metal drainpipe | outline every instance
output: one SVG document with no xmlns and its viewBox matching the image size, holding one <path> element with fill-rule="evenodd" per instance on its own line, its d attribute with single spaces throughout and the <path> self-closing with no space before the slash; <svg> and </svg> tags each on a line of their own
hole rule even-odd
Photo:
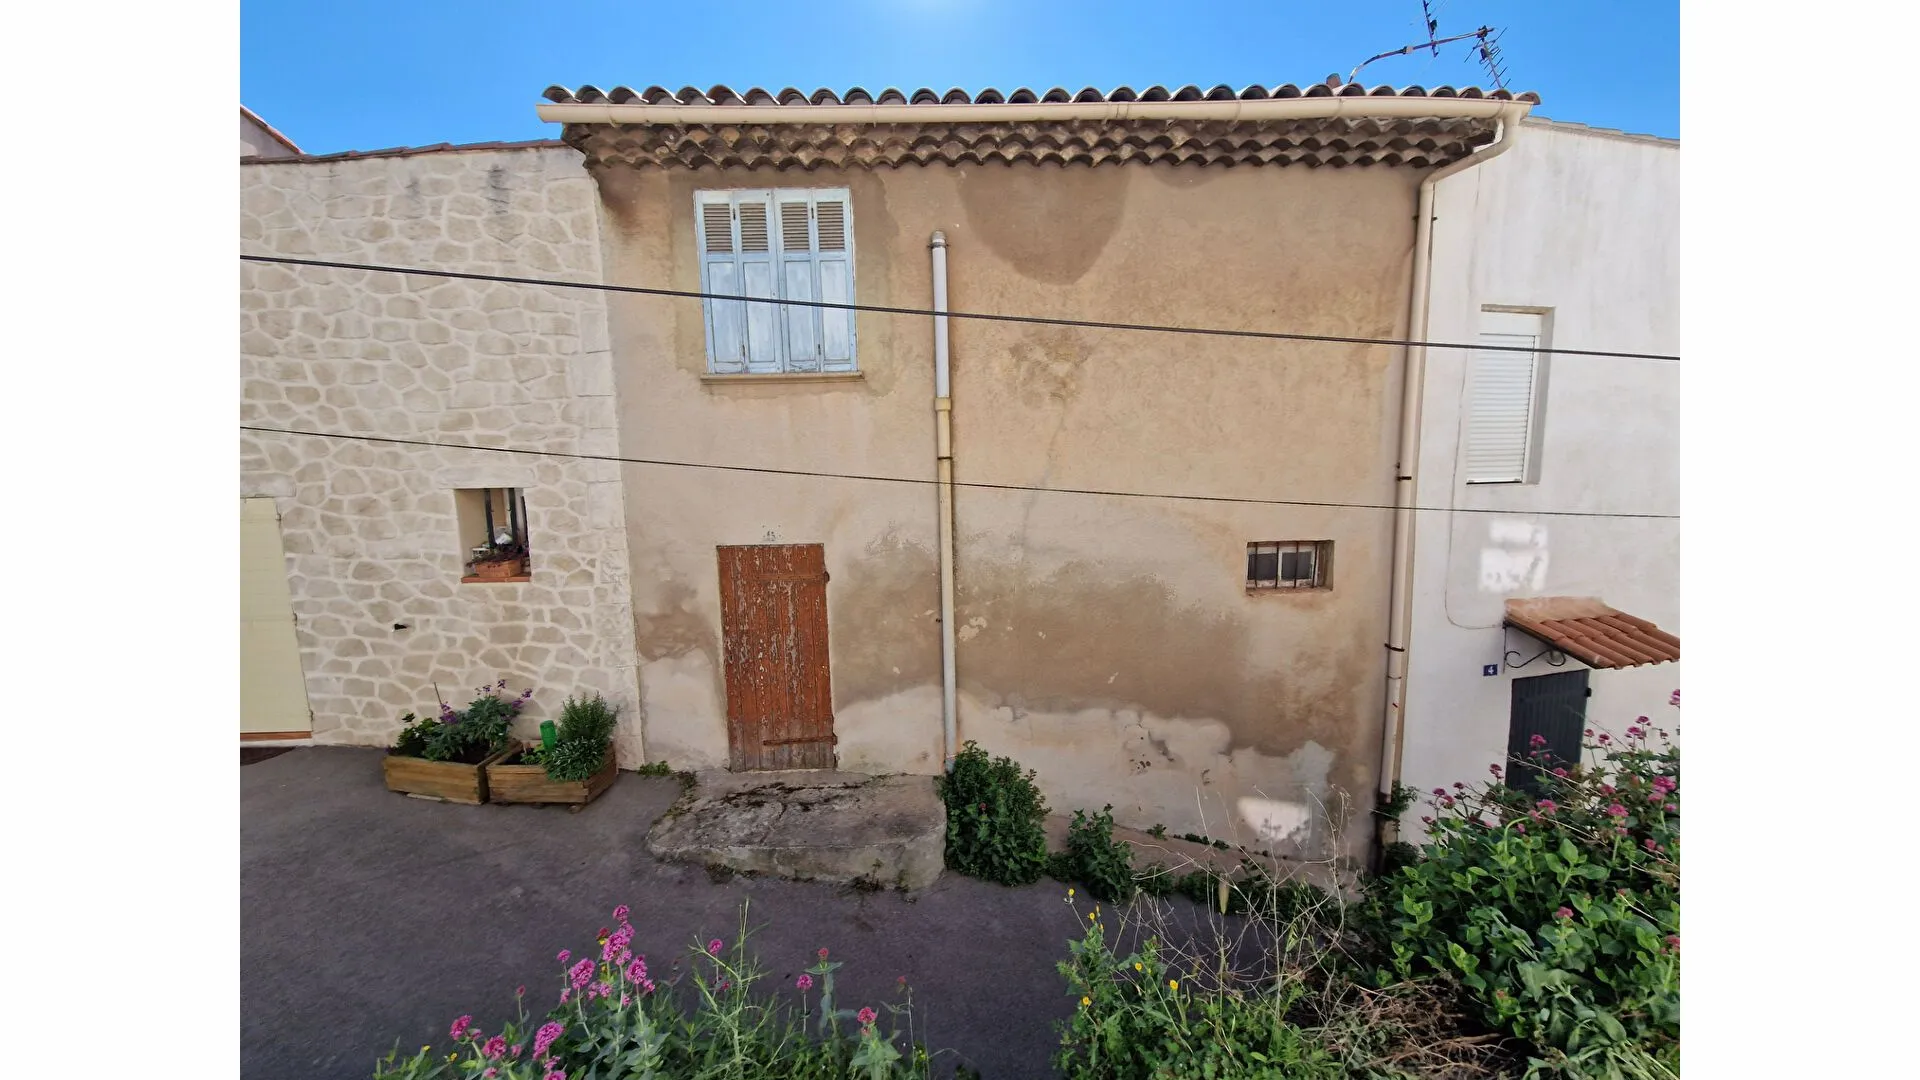
<svg viewBox="0 0 1920 1080">
<path fill-rule="evenodd" d="M 1507 152 L 1517 138 L 1520 120 L 1531 108 L 1525 103 L 1513 103 L 1500 113 L 1499 135 L 1488 147 L 1432 172 L 1419 184 L 1408 330 L 1413 344 L 1408 346 L 1403 385 L 1398 468 L 1396 472 L 1388 651 L 1387 691 L 1379 773 L 1379 799 L 1384 802 L 1401 780 L 1401 752 L 1404 740 L 1406 682 L 1409 660 L 1413 573 L 1414 517 L 1426 365 L 1425 341 L 1429 324 L 1433 212 L 1437 183 Z M 1376 867 L 1387 846 L 1398 839 L 1398 820 L 1377 820 Z"/>
<path fill-rule="evenodd" d="M 957 752 L 957 689 L 956 666 L 953 472 L 953 446 L 951 428 L 950 353 L 947 284 L 947 242 L 943 232 L 935 231 L 930 238 L 934 319 L 936 445 L 939 507 L 938 525 L 942 667 L 942 706 L 945 770 L 951 772 Z"/>
</svg>

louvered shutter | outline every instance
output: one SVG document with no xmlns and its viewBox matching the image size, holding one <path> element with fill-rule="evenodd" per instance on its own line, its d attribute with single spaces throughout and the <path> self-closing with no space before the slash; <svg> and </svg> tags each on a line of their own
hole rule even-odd
<svg viewBox="0 0 1920 1080">
<path fill-rule="evenodd" d="M 1501 483 L 1528 482 L 1534 440 L 1541 365 L 1538 353 L 1478 350 L 1472 355 L 1467 400 L 1466 478 L 1468 483 Z M 1481 344 L 1515 348 L 1539 348 L 1543 334 L 1542 316 L 1528 313 L 1486 312 L 1482 317 Z"/>
<path fill-rule="evenodd" d="M 846 192 L 823 192 L 815 196 L 816 255 L 819 300 L 826 303 L 850 305 L 854 301 L 852 238 L 849 201 Z M 855 371 L 854 328 L 854 311 L 843 308 L 820 308 L 819 313 L 821 366 L 824 371 Z"/>
<path fill-rule="evenodd" d="M 781 193 L 778 198 L 781 281 L 783 299 L 810 301 L 818 299 L 813 231 L 813 203 L 806 193 Z M 820 326 L 821 309 L 808 306 L 793 307 L 782 305 L 782 314 L 787 350 L 788 369 L 795 371 L 821 371 Z"/>
<path fill-rule="evenodd" d="M 771 229 L 773 203 L 771 191 L 735 192 L 743 294 L 752 297 L 777 299 L 780 294 Z M 744 303 L 747 329 L 747 370 L 751 373 L 777 373 L 783 370 L 779 337 L 779 308 L 769 303 Z"/>
<path fill-rule="evenodd" d="M 743 294 L 733 199 L 728 192 L 702 192 L 696 196 L 702 288 L 703 293 L 734 296 Z M 746 303 L 734 300 L 709 299 L 703 302 L 707 318 L 709 369 L 717 374 L 745 372 L 747 358 Z"/>
</svg>

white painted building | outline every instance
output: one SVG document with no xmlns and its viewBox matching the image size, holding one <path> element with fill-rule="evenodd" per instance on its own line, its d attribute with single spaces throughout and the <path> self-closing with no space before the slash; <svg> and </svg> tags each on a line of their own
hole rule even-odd
<svg viewBox="0 0 1920 1080">
<path fill-rule="evenodd" d="M 1505 622 L 1510 600 L 1545 597 L 1590 598 L 1679 634 L 1679 362 L 1666 360 L 1429 349 L 1416 503 L 1416 522 L 1414 606 L 1401 776 L 1418 791 L 1483 779 L 1528 732 L 1525 701 L 1551 702 L 1575 740 L 1584 726 L 1621 731 L 1642 714 L 1669 726 L 1679 719 L 1667 700 L 1681 682 L 1677 662 L 1595 670 Z M 1437 189 L 1430 340 L 1658 354 L 1679 355 L 1679 150 L 1677 141 L 1528 119 L 1511 152 L 1441 182 Z"/>
</svg>

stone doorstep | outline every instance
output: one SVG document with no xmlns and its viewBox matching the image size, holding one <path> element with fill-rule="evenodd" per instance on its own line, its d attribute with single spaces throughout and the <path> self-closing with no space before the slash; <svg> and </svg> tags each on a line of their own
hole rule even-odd
<svg viewBox="0 0 1920 1080">
<path fill-rule="evenodd" d="M 868 880 L 915 890 L 934 883 L 944 866 L 945 813 L 932 777 L 902 775 L 877 777 L 826 770 L 736 773 L 714 771 L 698 773 L 692 790 L 649 831 L 647 848 L 659 858 L 724 865 L 734 870 L 841 883 Z"/>
</svg>

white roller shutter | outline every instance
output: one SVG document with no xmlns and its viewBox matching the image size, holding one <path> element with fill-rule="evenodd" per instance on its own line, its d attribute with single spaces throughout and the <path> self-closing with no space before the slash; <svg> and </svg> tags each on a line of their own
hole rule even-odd
<svg viewBox="0 0 1920 1080">
<path fill-rule="evenodd" d="M 1544 317 L 1538 313 L 1483 312 L 1479 343 L 1503 347 L 1498 351 L 1479 349 L 1471 356 L 1466 403 L 1466 478 L 1468 483 L 1528 483 L 1536 439 L 1543 367 L 1541 354 L 1508 350 L 1541 348 L 1544 331 Z"/>
</svg>

